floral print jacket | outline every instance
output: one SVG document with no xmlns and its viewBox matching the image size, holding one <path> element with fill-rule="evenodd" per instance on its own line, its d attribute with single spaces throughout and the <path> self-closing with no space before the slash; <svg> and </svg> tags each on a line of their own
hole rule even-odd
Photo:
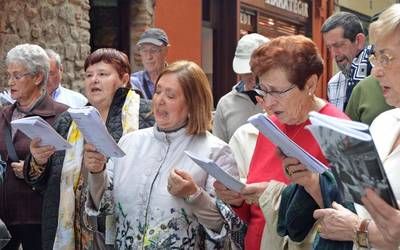
<svg viewBox="0 0 400 250">
<path fill-rule="evenodd" d="M 209 175 L 184 154 L 185 149 L 214 161 L 222 168 L 233 176 L 238 178 L 238 172 L 233 155 L 228 145 L 208 132 L 202 135 L 188 135 L 185 128 L 171 133 L 161 132 L 155 127 L 133 132 L 121 138 L 119 145 L 126 154 L 123 158 L 109 160 L 107 167 L 107 187 L 102 197 L 98 210 L 94 209 L 94 205 L 87 202 L 87 212 L 94 215 L 100 213 L 115 214 L 115 247 L 119 249 L 217 249 L 224 248 L 227 239 L 236 239 L 236 247 L 240 246 L 240 242 L 246 226 L 231 211 L 227 206 L 220 201 L 213 198 L 213 183 L 215 179 Z M 183 199 L 172 196 L 167 189 L 167 182 L 170 171 L 174 168 L 178 168 L 189 172 L 199 187 L 205 191 L 201 194 L 206 198 L 195 204 L 191 204 Z M 218 232 L 209 229 L 209 225 L 219 224 L 222 229 Z M 206 219 L 200 220 L 201 215 L 206 213 Z"/>
</svg>

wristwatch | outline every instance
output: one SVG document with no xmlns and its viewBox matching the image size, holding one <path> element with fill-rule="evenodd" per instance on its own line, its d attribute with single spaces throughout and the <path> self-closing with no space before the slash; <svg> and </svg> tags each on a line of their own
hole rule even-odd
<svg viewBox="0 0 400 250">
<path fill-rule="evenodd" d="M 203 190 L 199 187 L 198 186 L 196 192 L 184 198 L 185 202 L 190 204 L 191 203 L 192 203 L 201 195 L 202 191 Z"/>
<path fill-rule="evenodd" d="M 372 221 L 369 219 L 363 219 L 359 227 L 356 232 L 356 237 L 355 242 L 359 250 L 361 248 L 367 249 L 371 249 L 371 248 L 368 237 L 368 229 L 369 223 Z"/>
</svg>

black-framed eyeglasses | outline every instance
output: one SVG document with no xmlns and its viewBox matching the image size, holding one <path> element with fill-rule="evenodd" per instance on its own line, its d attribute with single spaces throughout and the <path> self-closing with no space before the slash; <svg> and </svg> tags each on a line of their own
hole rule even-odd
<svg viewBox="0 0 400 250">
<path fill-rule="evenodd" d="M 7 77 L 8 81 L 14 80 L 18 80 L 17 81 L 23 78 L 24 77 L 32 75 L 34 73 L 28 72 L 26 73 L 22 73 L 8 74 Z"/>
<path fill-rule="evenodd" d="M 290 87 L 285 90 L 281 91 L 273 90 L 270 91 L 264 90 L 258 85 L 256 86 L 255 91 L 258 95 L 264 98 L 266 98 L 268 94 L 276 98 L 278 98 L 282 96 L 284 94 L 295 88 L 297 86 L 294 84 L 293 83 Z"/>
</svg>

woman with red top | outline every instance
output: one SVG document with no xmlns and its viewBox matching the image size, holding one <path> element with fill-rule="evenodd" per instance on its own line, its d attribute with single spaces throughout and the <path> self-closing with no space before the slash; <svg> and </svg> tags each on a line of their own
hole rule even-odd
<svg viewBox="0 0 400 250">
<path fill-rule="evenodd" d="M 305 36 L 291 36 L 279 37 L 260 47 L 254 51 L 250 62 L 252 70 L 259 78 L 260 82 L 258 93 L 259 93 L 258 101 L 267 112 L 274 123 L 292 140 L 323 163 L 327 163 L 317 143 L 310 132 L 304 127 L 311 123 L 308 118 L 308 112 L 313 111 L 328 115 L 347 119 L 346 115 L 332 105 L 317 97 L 315 93 L 319 79 L 323 71 L 323 63 L 319 52 L 314 42 Z M 282 159 L 277 152 L 277 147 L 260 133 L 258 137 L 247 177 L 247 184 L 240 194 L 229 190 L 219 182 L 215 182 L 214 186 L 218 195 L 222 200 L 231 205 L 237 214 L 248 223 L 248 229 L 245 239 L 245 249 L 260 249 L 265 223 L 264 215 L 258 203 L 258 199 L 268 186 L 277 183 L 288 184 L 287 175 L 294 173 L 284 173 L 282 166 Z M 274 227 L 271 231 L 276 232 Z"/>
</svg>

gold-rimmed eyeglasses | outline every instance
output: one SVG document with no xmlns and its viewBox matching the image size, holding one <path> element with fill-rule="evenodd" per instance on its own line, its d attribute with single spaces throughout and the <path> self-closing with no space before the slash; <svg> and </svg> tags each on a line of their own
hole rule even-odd
<svg viewBox="0 0 400 250">
<path fill-rule="evenodd" d="M 377 54 L 376 52 L 372 52 L 369 57 L 369 60 L 372 66 L 376 66 L 378 63 L 382 66 L 384 67 L 388 65 L 394 58 L 393 56 L 386 54 Z"/>
</svg>

